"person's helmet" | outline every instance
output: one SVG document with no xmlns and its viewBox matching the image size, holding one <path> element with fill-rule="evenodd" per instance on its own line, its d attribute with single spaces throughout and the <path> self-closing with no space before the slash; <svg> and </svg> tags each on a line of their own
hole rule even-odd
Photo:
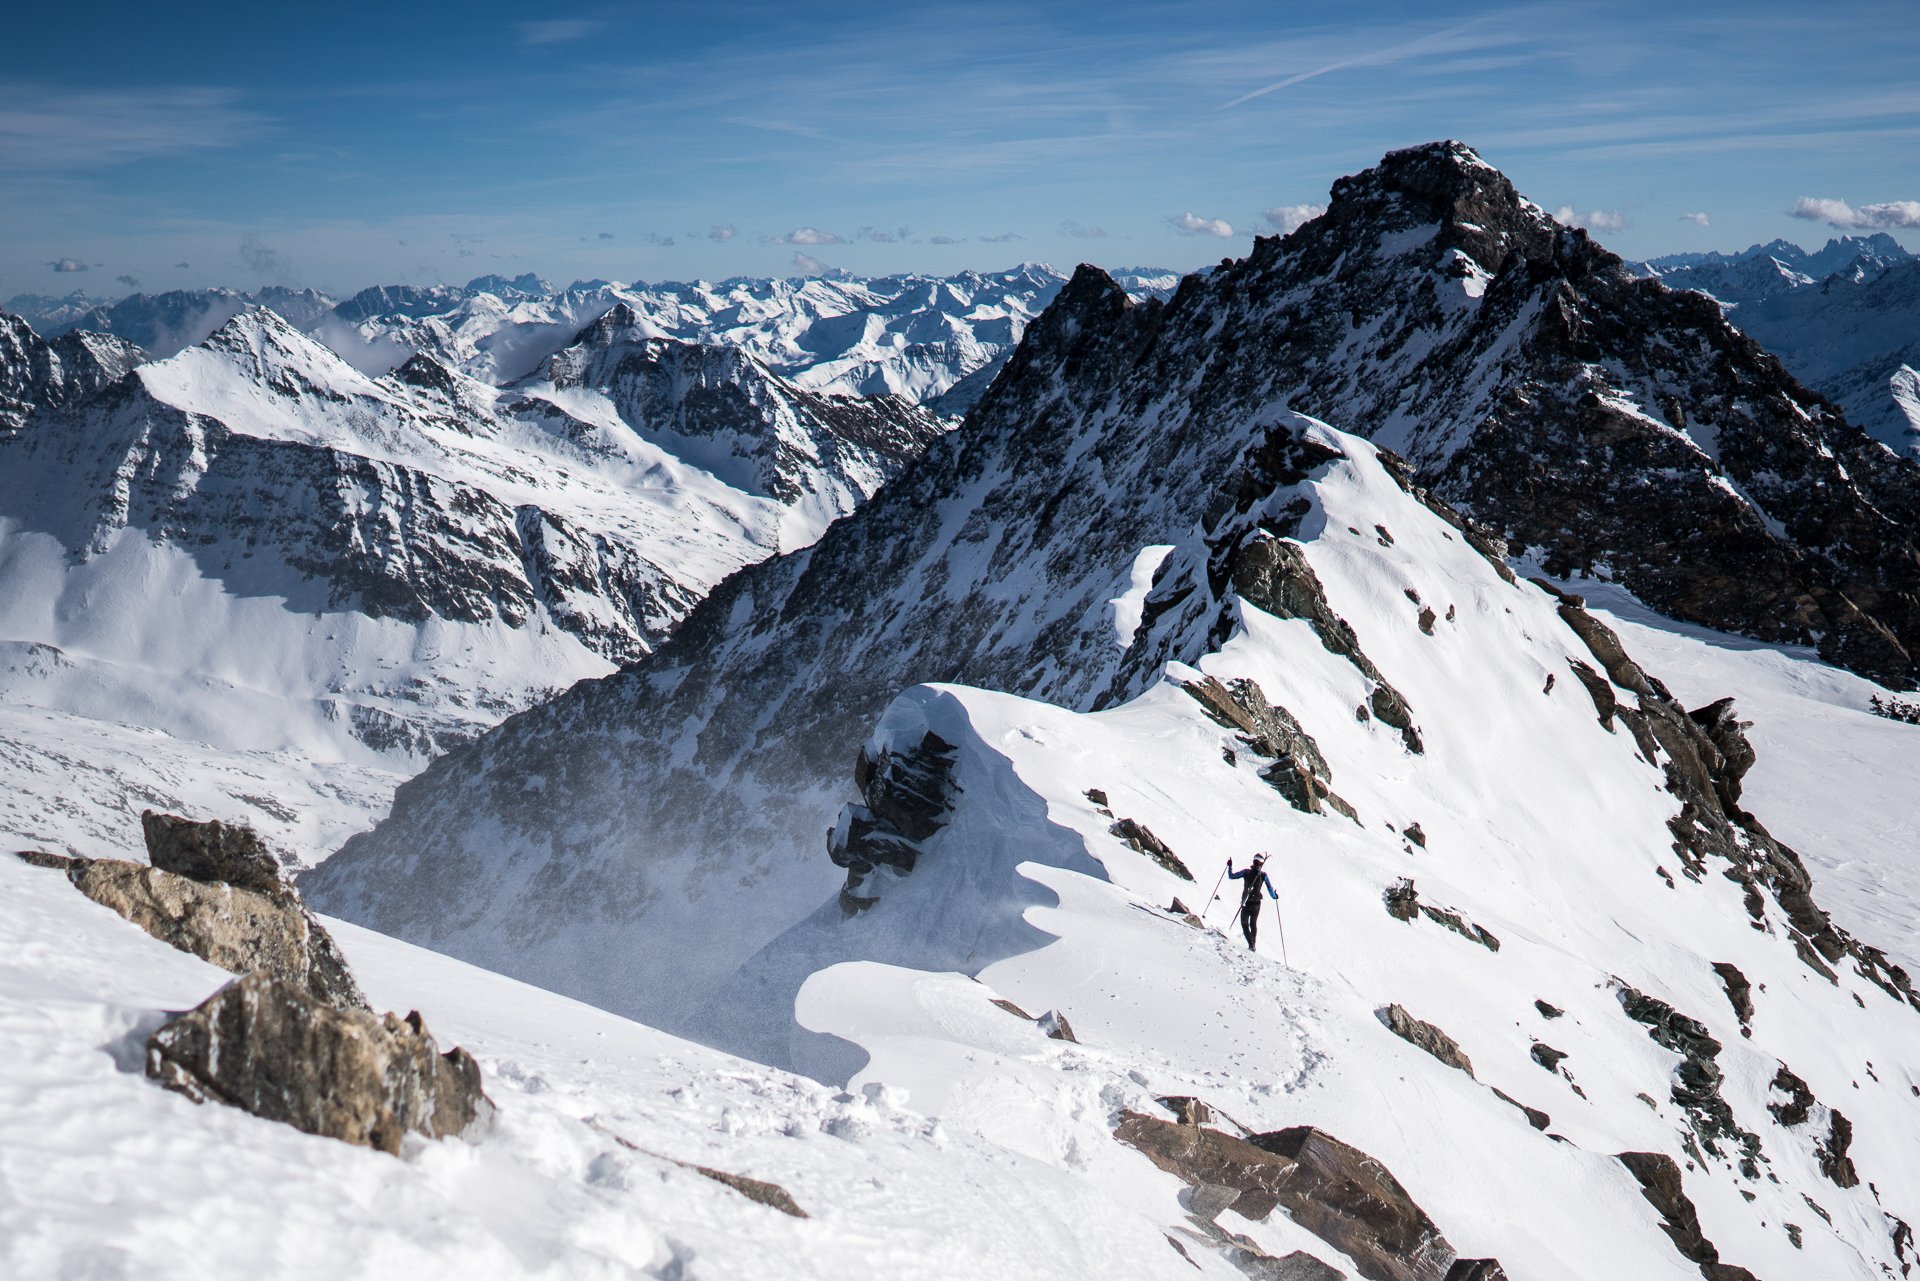
<svg viewBox="0 0 1920 1281">
<path fill-rule="evenodd" d="M 1257 866 L 1263 864 L 1268 856 L 1264 853 L 1256 853 L 1252 858 L 1253 865 Z"/>
</svg>

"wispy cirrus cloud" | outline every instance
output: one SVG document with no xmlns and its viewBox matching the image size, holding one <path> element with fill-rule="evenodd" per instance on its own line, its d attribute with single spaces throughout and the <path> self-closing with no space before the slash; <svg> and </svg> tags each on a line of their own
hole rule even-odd
<svg viewBox="0 0 1920 1281">
<path fill-rule="evenodd" d="M 1494 20 L 1497 15 L 1484 15 L 1473 20 L 1382 48 L 1364 48 L 1348 56 L 1337 58 L 1322 65 L 1292 74 L 1246 93 L 1222 105 L 1222 110 L 1230 109 L 1289 87 L 1349 68 L 1381 67 L 1426 54 L 1475 47 L 1470 43 L 1463 45 L 1459 37 Z"/>
<path fill-rule="evenodd" d="M 1688 212 L 1680 215 L 1678 220 L 1692 224 L 1703 228 L 1711 225 L 1710 216 L 1705 212 Z"/>
<path fill-rule="evenodd" d="M 1088 225 L 1069 219 L 1060 223 L 1056 229 L 1058 234 L 1076 239 L 1106 239 L 1109 233 L 1103 228 L 1096 225 Z"/>
<path fill-rule="evenodd" d="M 821 275 L 833 270 L 828 264 L 802 251 L 795 251 L 792 261 L 794 266 L 806 275 Z"/>
<path fill-rule="evenodd" d="M 1223 219 L 1201 217 L 1189 211 L 1180 216 L 1169 219 L 1170 224 L 1182 232 L 1193 235 L 1203 235 L 1221 238 L 1231 238 L 1235 233 L 1231 223 Z"/>
<path fill-rule="evenodd" d="M 980 235 L 977 239 L 983 243 L 1007 243 L 1021 241 L 1025 239 L 1021 234 L 1013 231 L 1005 231 L 1000 233 Z"/>
<path fill-rule="evenodd" d="M 243 107 L 238 93 L 216 88 L 152 88 L 117 91 L 78 92 L 18 83 L 0 85 L 0 171 L 72 172 L 237 145 L 259 135 L 268 125 L 267 117 Z"/>
<path fill-rule="evenodd" d="M 1788 212 L 1793 218 L 1827 223 L 1831 227 L 1844 230 L 1860 230 L 1920 228 L 1920 201 L 1889 201 L 1855 207 L 1842 200 L 1801 197 Z"/>
<path fill-rule="evenodd" d="M 706 234 L 706 238 L 711 241 L 723 243 L 734 239 L 737 234 L 736 228 L 729 224 L 714 224 Z"/>
</svg>

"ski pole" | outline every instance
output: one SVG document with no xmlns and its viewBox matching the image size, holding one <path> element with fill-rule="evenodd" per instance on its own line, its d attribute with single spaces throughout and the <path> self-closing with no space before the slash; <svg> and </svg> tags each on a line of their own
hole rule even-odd
<svg viewBox="0 0 1920 1281">
<path fill-rule="evenodd" d="M 1283 965 L 1290 970 L 1290 962 L 1287 956 L 1284 927 L 1284 911 L 1280 907 L 1276 897 L 1276 919 L 1283 955 Z"/>
<path fill-rule="evenodd" d="M 1201 916 L 1203 926 L 1205 919 L 1212 905 L 1219 897 L 1218 891 L 1226 876 L 1226 868 L 1223 864 L 1222 870 L 1207 904 L 1203 909 Z"/>
</svg>

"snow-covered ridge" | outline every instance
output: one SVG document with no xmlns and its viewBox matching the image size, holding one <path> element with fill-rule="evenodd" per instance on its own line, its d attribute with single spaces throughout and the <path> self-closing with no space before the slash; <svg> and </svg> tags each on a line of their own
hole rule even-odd
<svg viewBox="0 0 1920 1281">
<path fill-rule="evenodd" d="M 1710 712 L 1691 719 L 1574 605 L 1508 574 L 1363 440 L 1283 416 L 1246 461 L 1271 487 L 1221 504 L 1167 553 L 1112 689 L 1137 693 L 1073 706 L 949 684 L 908 688 L 874 718 L 862 761 L 808 806 L 856 805 L 834 828 L 884 832 L 902 809 L 932 813 L 924 831 L 887 834 L 888 861 L 856 868 L 851 903 L 802 808 L 789 803 L 796 718 L 817 735 L 823 710 L 789 698 L 723 778 L 758 813 L 777 803 L 793 825 L 676 861 L 661 851 L 663 807 L 648 782 L 694 786 L 691 771 L 649 779 L 592 704 L 625 695 L 623 734 L 678 714 L 671 676 L 615 677 L 524 717 L 410 785 L 396 816 L 403 841 L 424 834 L 418 793 L 446 788 L 485 751 L 506 788 L 536 787 L 545 822 L 597 899 L 625 882 L 624 925 L 565 896 L 523 846 L 473 848 L 461 871 L 478 896 L 389 861 L 363 883 L 376 920 L 427 895 L 441 923 L 515 882 L 503 914 L 426 935 L 444 948 L 514 965 L 613 1009 L 689 1021 L 689 1031 L 913 1107 L 1098 1190 L 1122 1187 L 1129 1166 L 1108 1135 L 1131 1090 L 1197 1096 L 1254 1131 L 1311 1123 L 1356 1145 L 1392 1169 L 1465 1255 L 1498 1257 L 1511 1277 L 1694 1276 L 1617 1153 L 1667 1155 L 1721 1260 L 1770 1278 L 1874 1277 L 1907 1261 L 1902 1230 L 1920 1201 L 1909 1114 L 1920 1017 L 1886 959 L 1823 924 L 1798 875 L 1770 863 L 1759 824 L 1784 795 L 1746 796 L 1760 820 L 1736 818 L 1715 795 L 1740 797 L 1739 730 Z M 1223 925 L 1234 905 L 1207 902 L 1227 860 L 1266 849 L 1281 888 L 1253 954 L 1164 910 L 1174 896 Z M 1022 1050 L 988 997 L 1066 1015 L 1085 1050 L 1068 1061 Z M 1331 803 L 1306 801 L 1255 726 L 1279 708 L 1308 740 Z M 1471 1075 L 1396 1039 L 1379 1013 L 1394 1004 L 1441 1030 L 1471 1064 Z M 591 826 L 555 822 L 590 795 L 606 832 L 647 831 L 612 864 L 583 859 Z M 1328 1249 L 1287 1222 L 1229 1219 L 1270 1252 Z M 799 918 L 743 962 L 729 936 L 761 929 L 773 905 Z M 306 881 L 338 902 L 339 879 L 365 841 Z M 1385 688 L 1411 716 L 1421 750 L 1378 711 Z M 723 975 L 685 1001 L 691 953 Z M 1706 733 L 1718 734 L 1713 779 L 1689 780 Z M 1127 830 L 1148 830 L 1188 874 L 1142 852 Z M 483 820 L 496 838 L 532 816 L 497 808 Z M 726 732 L 722 712 L 668 750 Z M 1268 553 L 1294 547 L 1305 577 Z"/>
</svg>

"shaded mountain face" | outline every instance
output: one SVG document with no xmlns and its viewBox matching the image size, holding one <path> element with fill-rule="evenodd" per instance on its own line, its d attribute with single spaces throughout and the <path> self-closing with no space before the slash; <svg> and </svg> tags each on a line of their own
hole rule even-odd
<svg viewBox="0 0 1920 1281">
<path fill-rule="evenodd" d="M 121 690 L 124 703 L 153 711 L 156 727 L 249 748 L 293 746 L 341 753 L 352 745 L 416 760 L 581 677 L 600 674 L 655 647 L 709 588 L 740 566 L 804 543 L 868 495 L 946 424 L 905 404 L 808 417 L 809 396 L 751 369 L 723 371 L 708 380 L 719 397 L 729 371 L 752 379 L 727 425 L 733 447 L 779 460 L 779 487 L 740 487 L 672 451 L 687 424 L 656 403 L 618 409 L 588 381 L 497 390 L 417 356 L 388 378 L 367 378 L 266 308 L 249 308 L 197 346 L 79 396 L 72 389 L 103 383 L 114 340 L 76 333 L 50 345 L 25 341 L 4 374 L 42 402 L 0 445 L 0 517 L 10 553 L 0 638 L 62 657 L 6 670 L 10 696 L 55 707 L 87 681 Z M 64 344 L 95 355 L 95 364 L 63 374 L 53 354 Z M 164 698 L 132 690 L 141 671 L 174 681 Z M 288 704 L 262 724 L 255 694 Z M 175 707 L 196 684 L 205 686 L 203 709 Z M 308 727 L 284 742 L 260 735 L 275 725 Z M 575 357 L 584 369 L 598 349 L 591 334 Z"/>
</svg>

